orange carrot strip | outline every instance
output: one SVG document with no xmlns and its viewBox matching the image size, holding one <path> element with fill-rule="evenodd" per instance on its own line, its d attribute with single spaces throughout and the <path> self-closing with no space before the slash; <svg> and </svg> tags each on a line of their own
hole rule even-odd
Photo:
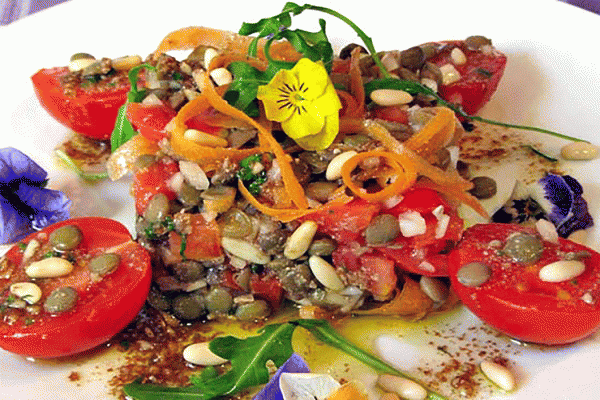
<svg viewBox="0 0 600 400">
<path fill-rule="evenodd" d="M 278 161 L 284 186 L 288 195 L 296 206 L 302 209 L 308 209 L 308 202 L 304 193 L 304 190 L 296 178 L 293 170 L 291 157 L 285 153 L 282 147 L 267 129 L 242 111 L 235 108 L 230 105 L 222 98 L 217 93 L 208 76 L 206 74 L 204 80 L 205 88 L 204 92 L 208 101 L 216 110 L 246 122 L 258 129 L 259 135 L 263 138 Z"/>
<path fill-rule="evenodd" d="M 233 32 L 226 31 L 210 28 L 195 26 L 187 27 L 171 32 L 165 36 L 155 51 L 153 56 L 155 60 L 162 54 L 171 50 L 185 50 L 192 49 L 200 45 L 210 46 L 220 50 L 242 54 L 246 54 L 253 38 L 248 36 L 243 36 Z M 271 56 L 286 61 L 297 61 L 301 56 L 293 47 L 290 43 L 286 41 L 272 43 L 270 50 Z M 259 44 L 259 58 L 264 59 L 264 46 L 265 40 L 261 40 Z"/>
<path fill-rule="evenodd" d="M 348 92 L 344 90 L 337 90 L 336 92 L 341 101 L 343 106 L 340 112 L 340 117 L 355 117 L 360 114 L 360 107 L 356 99 Z"/>
<path fill-rule="evenodd" d="M 429 160 L 432 156 L 436 157 L 439 150 L 449 143 L 454 134 L 455 128 L 455 115 L 453 111 L 445 107 L 436 107 L 436 113 L 426 125 L 417 133 L 404 142 L 404 145 L 416 153 Z"/>
<path fill-rule="evenodd" d="M 415 182 L 417 177 L 417 172 L 412 163 L 405 155 L 392 153 L 383 151 L 368 151 L 359 153 L 351 158 L 343 164 L 341 173 L 343 181 L 352 192 L 357 196 L 370 202 L 383 201 L 393 196 L 401 193 L 412 186 Z M 373 193 L 369 193 L 363 188 L 357 185 L 353 180 L 351 176 L 352 171 L 358 166 L 360 162 L 372 157 L 386 158 L 396 173 L 396 179 L 390 184 L 381 190 Z"/>
</svg>

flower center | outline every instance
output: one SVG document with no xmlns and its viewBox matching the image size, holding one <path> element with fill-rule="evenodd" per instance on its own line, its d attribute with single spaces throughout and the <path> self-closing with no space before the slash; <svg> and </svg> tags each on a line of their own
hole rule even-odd
<svg viewBox="0 0 600 400">
<path fill-rule="evenodd" d="M 295 87 L 297 85 L 284 83 L 283 86 L 279 87 L 278 89 L 280 93 L 277 102 L 280 110 L 287 108 L 293 108 L 293 111 L 298 113 L 300 115 L 304 112 L 308 112 L 302 103 L 307 100 L 302 95 L 309 89 L 302 82 L 299 87 Z"/>
</svg>

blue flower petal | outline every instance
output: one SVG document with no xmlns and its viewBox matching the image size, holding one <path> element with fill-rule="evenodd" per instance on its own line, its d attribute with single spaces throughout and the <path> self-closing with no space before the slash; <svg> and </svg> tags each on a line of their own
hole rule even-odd
<svg viewBox="0 0 600 400">
<path fill-rule="evenodd" d="M 19 213 L 10 203 L 0 196 L 0 222 L 0 244 L 8 244 L 20 240 L 33 231 L 29 218 L 25 215 Z"/>
<path fill-rule="evenodd" d="M 549 203 L 543 202 L 540 203 L 548 215 L 549 220 L 556 226 L 558 234 L 562 237 L 567 237 L 574 231 L 587 228 L 593 225 L 593 219 L 588 210 L 588 206 L 586 200 L 582 197 L 583 189 L 579 182 L 574 178 L 567 175 L 562 176 L 560 175 L 550 174 L 539 181 L 543 189 L 545 200 Z"/>
<path fill-rule="evenodd" d="M 255 400 L 283 400 L 283 396 L 279 387 L 279 382 L 280 376 L 283 372 L 300 373 L 309 373 L 310 369 L 303 359 L 298 355 L 294 353 L 277 371 L 266 386 L 252 399 Z"/>
<path fill-rule="evenodd" d="M 46 171 L 26 155 L 17 149 L 11 148 L 0 149 L 0 183 L 9 183 L 16 180 L 27 179 L 33 182 L 42 182 L 46 180 L 48 175 Z"/>
<path fill-rule="evenodd" d="M 16 193 L 23 202 L 35 210 L 31 224 L 34 229 L 41 229 L 52 224 L 70 218 L 70 213 L 71 201 L 67 198 L 65 194 L 59 191 L 21 184 Z"/>
</svg>

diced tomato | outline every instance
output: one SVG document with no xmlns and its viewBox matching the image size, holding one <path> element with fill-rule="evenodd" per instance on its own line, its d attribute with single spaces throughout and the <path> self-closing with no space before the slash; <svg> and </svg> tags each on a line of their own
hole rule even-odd
<svg viewBox="0 0 600 400">
<path fill-rule="evenodd" d="M 453 65 L 460 74 L 461 78 L 456 82 L 439 86 L 439 95 L 449 102 L 461 105 L 465 112 L 469 114 L 474 114 L 486 104 L 496 90 L 505 68 L 507 60 L 505 55 L 495 50 L 486 53 L 468 49 L 463 41 L 448 41 L 446 49 L 428 61 L 440 66 L 447 64 Z M 466 56 L 466 63 L 459 65 L 454 64 L 450 55 L 454 47 L 460 48 Z"/>
<path fill-rule="evenodd" d="M 119 79 L 112 78 L 113 85 L 103 85 L 91 83 L 84 88 L 78 87 L 74 96 L 66 95 L 60 79 L 70 72 L 67 67 L 42 69 L 31 77 L 35 93 L 42 106 L 58 121 L 78 133 L 98 140 L 108 140 L 113 130 L 119 109 L 126 101 L 130 85 L 125 73 L 117 73 L 124 75 Z"/>
<path fill-rule="evenodd" d="M 150 256 L 144 248 L 132 240 L 127 228 L 118 222 L 105 218 L 89 217 L 64 221 L 50 226 L 25 238 L 21 244 L 26 244 L 35 239 L 44 248 L 49 234 L 64 225 L 76 225 L 83 233 L 83 240 L 71 253 L 75 267 L 72 273 L 62 277 L 36 279 L 35 283 L 42 291 L 39 313 L 28 314 L 23 309 L 7 309 L 0 312 L 9 313 L 13 323 L 0 323 L 0 346 L 8 351 L 32 357 L 46 358 L 70 355 L 90 349 L 107 341 L 133 320 L 145 302 L 150 287 L 151 275 Z M 6 302 L 10 286 L 14 283 L 31 282 L 24 269 L 28 262 L 23 263 L 23 250 L 16 244 L 6 254 L 7 260 L 17 267 L 12 269 L 8 277 L 4 274 L 0 281 L 0 302 Z M 72 309 L 55 313 L 47 312 L 42 305 L 54 288 L 70 286 L 77 292 L 77 302 Z M 119 254 L 120 262 L 114 271 L 100 278 L 91 276 L 87 266 L 91 258 L 108 252 Z"/>
<path fill-rule="evenodd" d="M 134 174 L 133 188 L 132 188 L 135 201 L 136 210 L 139 215 L 142 215 L 149 201 L 155 194 L 162 193 L 166 195 L 171 200 L 176 199 L 176 194 L 168 185 L 168 181 L 173 175 L 179 171 L 178 164 L 173 160 L 168 158 L 164 158 L 137 172 Z"/>
<path fill-rule="evenodd" d="M 126 117 L 136 130 L 142 135 L 153 142 L 157 142 L 167 137 L 167 133 L 164 128 L 176 115 L 176 111 L 169 107 L 162 105 L 145 105 L 141 103 L 128 103 L 127 108 Z"/>
<path fill-rule="evenodd" d="M 600 253 L 581 245 L 561 238 L 555 243 L 544 241 L 534 229 L 512 224 L 479 224 L 466 230 L 461 241 L 450 256 L 450 276 L 453 288 L 465 305 L 483 321 L 510 336 L 523 341 L 554 345 L 573 342 L 588 336 L 600 327 L 600 302 L 596 301 L 600 296 Z M 517 233 L 530 235 L 539 238 L 544 245 L 539 259 L 526 263 L 515 260 L 503 250 L 508 238 Z M 540 270 L 550 264 L 568 259 L 575 260 L 583 264 L 585 268 L 582 273 L 570 279 L 553 282 L 540 279 Z M 462 268 L 473 263 L 489 267 L 489 276 L 481 271 L 478 275 L 466 273 Z"/>
<path fill-rule="evenodd" d="M 388 299 L 396 287 L 397 282 L 397 278 L 394 261 L 380 256 L 366 255 L 360 258 L 361 270 L 367 278 L 366 289 L 372 294 L 375 299 L 382 300 Z"/>
<path fill-rule="evenodd" d="M 354 200 L 346 204 L 321 211 L 313 213 L 301 220 L 314 220 L 318 225 L 318 231 L 329 235 L 341 243 L 347 243 L 358 240 L 361 236 L 362 231 L 366 228 L 374 216 L 378 213 L 381 208 L 381 204 L 367 202 L 363 200 Z"/>
<path fill-rule="evenodd" d="M 171 251 L 174 256 L 178 255 L 183 258 L 200 261 L 212 260 L 223 255 L 221 244 L 221 236 L 219 228 L 215 221 L 207 222 L 201 214 L 189 214 L 191 232 L 185 236 L 185 242 L 180 234 L 174 231 L 169 232 L 169 246 Z"/>
<path fill-rule="evenodd" d="M 269 303 L 274 310 L 278 309 L 283 299 L 283 289 L 279 278 L 273 274 L 251 274 L 250 285 L 251 293 L 255 295 L 256 297 L 261 298 Z"/>
</svg>

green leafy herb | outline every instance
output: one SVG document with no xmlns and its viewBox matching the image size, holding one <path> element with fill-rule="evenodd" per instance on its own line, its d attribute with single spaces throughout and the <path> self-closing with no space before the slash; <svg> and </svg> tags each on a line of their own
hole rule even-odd
<svg viewBox="0 0 600 400">
<path fill-rule="evenodd" d="M 231 368 L 219 376 L 214 368 L 205 369 L 201 375 L 190 378 L 192 386 L 181 388 L 168 388 L 155 385 L 142 384 L 138 382 L 124 386 L 125 394 L 139 400 L 156 400 L 167 398 L 176 400 L 185 399 L 209 400 L 220 397 L 233 395 L 248 388 L 268 383 L 269 373 L 266 365 L 267 361 L 272 361 L 279 367 L 293 354 L 292 336 L 297 326 L 307 329 L 315 338 L 348 354 L 376 370 L 377 372 L 398 375 L 413 380 L 409 375 L 402 373 L 349 341 L 337 333 L 326 320 L 308 320 L 300 319 L 285 323 L 268 325 L 259 331 L 259 335 L 243 339 L 228 336 L 215 339 L 209 343 L 209 348 L 214 354 L 231 361 Z M 432 391 L 428 391 L 428 400 L 447 400 L 444 396 Z"/>
<path fill-rule="evenodd" d="M 249 192 L 255 195 L 259 194 L 261 190 L 261 186 L 267 179 L 266 171 L 262 168 L 259 172 L 255 172 L 255 166 L 262 161 L 262 155 L 258 154 L 255 154 L 240 161 L 240 168 L 237 174 L 238 178 L 247 185 Z"/>
<path fill-rule="evenodd" d="M 66 153 L 61 150 L 55 150 L 55 154 L 72 170 L 81 178 L 85 180 L 95 181 L 96 180 L 100 180 L 108 178 L 108 173 L 106 172 L 91 173 L 82 171 L 72 158 L 67 155 Z"/>
<path fill-rule="evenodd" d="M 127 96 L 127 102 L 120 107 L 118 112 L 117 117 L 113 131 L 111 135 L 111 151 L 113 152 L 122 145 L 128 141 L 137 134 L 137 133 L 126 117 L 127 103 L 134 102 L 141 102 L 145 97 L 148 91 L 144 89 L 138 89 L 139 72 L 143 69 L 153 70 L 156 68 L 148 64 L 141 64 L 131 69 L 128 74 L 131 88 Z"/>
<path fill-rule="evenodd" d="M 525 145 L 524 147 L 528 149 L 534 153 L 535 154 L 551 162 L 558 162 L 558 159 L 548 155 L 539 150 L 533 146 L 531 145 Z"/>
<path fill-rule="evenodd" d="M 440 105 L 450 108 L 458 115 L 469 120 L 483 122 L 488 124 L 510 128 L 515 128 L 525 130 L 533 131 L 546 134 L 563 139 L 573 141 L 584 141 L 584 140 L 562 134 L 542 128 L 501 122 L 467 114 L 461 107 L 447 101 L 442 98 L 433 90 L 417 82 L 407 81 L 391 78 L 384 78 L 371 81 L 365 84 L 365 95 L 368 97 L 374 90 L 381 89 L 394 89 L 403 90 L 413 95 L 422 94 L 434 97 Z"/>
</svg>

